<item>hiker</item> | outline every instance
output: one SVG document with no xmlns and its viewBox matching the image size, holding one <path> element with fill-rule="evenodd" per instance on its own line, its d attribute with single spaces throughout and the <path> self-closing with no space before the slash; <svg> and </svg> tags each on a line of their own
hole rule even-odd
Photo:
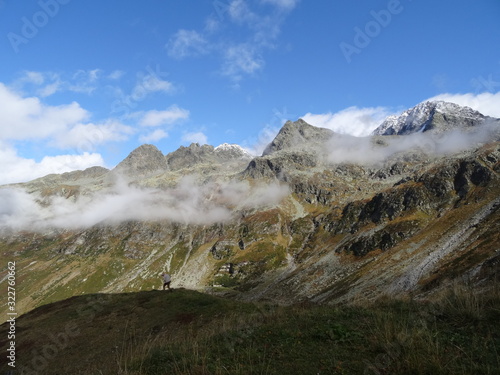
<svg viewBox="0 0 500 375">
<path fill-rule="evenodd" d="M 166 286 L 170 292 L 172 289 L 170 287 L 171 279 L 170 275 L 166 273 L 162 273 L 163 287 L 163 289 L 164 291 Z"/>
</svg>

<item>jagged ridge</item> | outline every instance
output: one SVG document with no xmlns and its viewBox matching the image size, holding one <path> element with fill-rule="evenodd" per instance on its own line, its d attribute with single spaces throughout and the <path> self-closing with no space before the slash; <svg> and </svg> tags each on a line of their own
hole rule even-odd
<svg viewBox="0 0 500 375">
<path fill-rule="evenodd" d="M 442 101 L 429 101 L 421 103 L 414 107 L 405 111 L 400 115 L 389 116 L 378 128 L 373 131 L 372 135 L 406 135 L 419 132 L 424 132 L 433 130 L 446 131 L 452 129 L 461 129 L 480 125 L 485 122 L 486 116 L 468 107 L 460 106 L 456 104 Z"/>
<path fill-rule="evenodd" d="M 498 274 L 498 235 L 500 151 L 498 141 L 451 156 L 445 155 L 415 159 L 410 152 L 407 158 L 377 166 L 343 163 L 333 164 L 321 159 L 322 146 L 336 135 L 326 129 L 318 129 L 300 120 L 286 124 L 262 156 L 250 160 L 235 146 L 216 147 L 194 144 L 164 156 L 155 146 L 145 145 L 135 150 L 116 168 L 129 171 L 132 181 L 137 185 L 156 188 L 153 197 L 161 194 L 186 173 L 200 172 L 216 196 L 226 188 L 224 181 L 231 179 L 251 186 L 263 181 L 279 181 L 288 185 L 291 192 L 280 203 L 254 208 L 245 207 L 234 213 L 232 221 L 198 224 L 172 220 L 134 220 L 102 224 L 76 230 L 51 230 L 44 233 L 9 232 L 0 239 L 0 251 L 7 257 L 19 257 L 19 266 L 27 275 L 20 287 L 20 305 L 28 308 L 83 292 L 116 292 L 147 289 L 157 284 L 158 273 L 164 268 L 170 270 L 175 284 L 195 287 L 215 285 L 237 286 L 236 294 L 245 299 L 271 299 L 288 303 L 309 300 L 321 302 L 340 301 L 354 297 L 373 298 L 382 293 L 398 293 L 410 291 L 416 295 L 423 295 L 465 274 L 479 287 L 487 286 Z M 58 194 L 65 198 L 78 199 L 78 192 L 92 193 L 107 186 L 107 170 L 97 169 L 86 173 L 75 173 L 42 179 L 25 185 L 31 193 L 49 197 Z M 172 205 L 177 204 L 192 186 L 185 186 L 186 192 L 177 190 Z M 228 171 L 220 172 L 227 159 L 239 161 Z M 237 185 L 228 194 L 237 194 L 243 185 Z M 415 121 L 411 128 L 417 131 L 422 128 Z M 48 286 L 46 292 L 38 292 L 41 284 Z M 453 125 L 452 118 L 446 113 L 447 125 Z M 441 111 L 434 111 L 433 124 Z M 90 187 L 93 173 L 96 178 Z"/>
</svg>

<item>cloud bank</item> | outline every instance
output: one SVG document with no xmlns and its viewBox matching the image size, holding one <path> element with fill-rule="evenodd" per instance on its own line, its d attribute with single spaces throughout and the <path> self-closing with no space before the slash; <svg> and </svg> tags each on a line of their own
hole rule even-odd
<svg viewBox="0 0 500 375">
<path fill-rule="evenodd" d="M 5 184 L 26 181 L 52 173 L 62 173 L 78 169 L 83 169 L 93 166 L 105 166 L 104 161 L 100 154 L 93 152 L 100 146 L 108 142 L 124 141 L 135 132 L 133 128 L 113 119 L 94 123 L 89 121 L 91 114 L 75 102 L 62 105 L 51 105 L 44 103 L 37 97 L 24 96 L 12 88 L 0 83 L 0 163 L 2 170 L 0 177 L 0 184 Z M 32 143 L 37 143 L 37 148 L 51 147 L 61 150 L 72 150 L 71 154 L 52 156 L 45 156 L 39 161 L 21 156 L 18 150 L 20 142 L 27 148 Z M 23 79 L 33 83 L 45 82 L 45 76 L 36 72 L 28 72 Z"/>
<path fill-rule="evenodd" d="M 44 105 L 37 97 L 29 97 L 25 98 L 18 94 L 0 82 L 0 139 L 8 140 L 42 139 L 64 131 L 68 128 L 86 120 L 89 116 L 88 112 L 81 108 L 79 104 L 75 102 L 66 105 L 52 106 Z"/>
<path fill-rule="evenodd" d="M 120 222 L 131 220 L 145 221 L 164 220 L 187 224 L 205 225 L 232 220 L 238 210 L 255 208 L 277 204 L 290 193 L 288 187 L 280 184 L 265 184 L 253 186 L 246 182 L 234 182 L 198 184 L 193 176 L 188 176 L 181 179 L 175 187 L 167 189 L 151 189 L 141 188 L 127 184 L 124 180 L 119 180 L 111 189 L 90 195 L 81 195 L 74 199 L 70 199 L 60 196 L 43 197 L 35 193 L 29 194 L 20 188 L 8 187 L 0 189 L 0 229 L 21 230 L 42 230 L 52 228 L 75 229 L 86 228 L 99 224 L 116 224 Z"/>
<path fill-rule="evenodd" d="M 103 146 L 112 142 L 125 142 L 135 135 L 144 143 L 156 142 L 169 136 L 167 131 L 158 127 L 167 127 L 189 118 L 189 111 L 174 105 L 162 110 L 138 111 L 128 115 L 124 120 L 135 121 L 139 126 L 129 126 L 114 118 L 109 118 L 95 122 L 91 121 L 92 114 L 83 108 L 76 102 L 60 105 L 49 105 L 40 99 L 49 95 L 48 90 L 68 90 L 88 93 L 92 86 L 102 75 L 102 71 L 96 69 L 89 71 L 81 70 L 75 73 L 71 85 L 67 82 L 62 83 L 62 79 L 58 74 L 30 71 L 25 73 L 10 86 L 0 83 L 0 163 L 2 170 L 0 177 L 0 185 L 27 181 L 53 173 L 61 173 L 96 166 L 106 166 L 104 159 L 97 151 Z M 171 91 L 172 85 L 150 73 L 140 82 L 144 92 Z M 37 149 L 51 149 L 64 150 L 68 153 L 55 156 L 45 156 L 40 160 L 22 156 L 21 141 L 25 152 L 33 145 Z M 27 86 L 35 86 L 38 97 L 22 94 Z M 111 74 L 116 79 L 123 73 L 116 71 Z"/>
<path fill-rule="evenodd" d="M 38 162 L 33 159 L 20 157 L 14 148 L 0 141 L 0 163 L 2 166 L 2 172 L 0 175 L 0 185 L 23 181 L 27 181 L 47 175 L 55 173 L 59 174 L 76 170 L 82 170 L 94 166 L 104 166 L 105 164 L 101 155 L 97 153 L 84 152 L 78 155 L 67 155 L 45 156 Z"/>
<path fill-rule="evenodd" d="M 395 156 L 410 152 L 419 152 L 433 156 L 439 156 L 456 153 L 473 148 L 499 137 L 499 124 L 493 121 L 466 131 L 458 129 L 439 134 L 433 132 L 415 133 L 403 136 L 356 137 L 347 135 L 336 134 L 328 143 L 326 152 L 328 163 L 343 163 L 369 165 L 377 166 Z M 376 143 L 377 139 L 382 143 Z"/>
</svg>

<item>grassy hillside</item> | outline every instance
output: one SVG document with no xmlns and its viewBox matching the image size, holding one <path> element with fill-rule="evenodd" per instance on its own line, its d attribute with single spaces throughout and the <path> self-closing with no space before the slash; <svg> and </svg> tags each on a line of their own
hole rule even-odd
<svg viewBox="0 0 500 375">
<path fill-rule="evenodd" d="M 356 306 L 334 306 L 304 305 L 283 307 L 263 304 L 249 304 L 182 289 L 171 292 L 155 291 L 133 293 L 84 295 L 42 306 L 20 317 L 16 325 L 17 369 L 19 373 L 60 374 L 350 374 L 497 374 L 500 369 L 500 293 L 496 291 L 479 297 L 463 287 L 450 291 L 437 302 L 422 302 L 395 300 L 378 300 L 374 305 Z M 7 324 L 0 326 L 1 347 L 6 348 Z M 0 370 L 5 371 L 8 367 L 2 364 Z"/>
</svg>

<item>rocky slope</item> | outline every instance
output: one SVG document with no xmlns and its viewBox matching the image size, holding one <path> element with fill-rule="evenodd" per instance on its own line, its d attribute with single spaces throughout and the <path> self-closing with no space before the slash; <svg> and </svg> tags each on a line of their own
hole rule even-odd
<svg viewBox="0 0 500 375">
<path fill-rule="evenodd" d="M 468 107 L 463 107 L 456 104 L 440 101 L 432 101 L 430 102 L 424 102 L 410 109 L 405 111 L 400 116 L 389 116 L 378 128 L 373 131 L 373 135 L 402 135 L 420 132 L 432 131 L 443 132 L 452 129 L 464 129 L 482 124 L 490 118 Z"/>
<path fill-rule="evenodd" d="M 0 250 L 4 259 L 16 261 L 18 276 L 18 309 L 25 312 L 38 305 L 83 293 L 149 290 L 158 286 L 160 272 L 167 271 L 173 275 L 173 287 L 202 288 L 248 300 L 270 300 L 285 303 L 301 301 L 332 302 L 372 299 L 380 295 L 410 293 L 420 298 L 433 293 L 458 280 L 465 280 L 478 289 L 490 287 L 498 282 L 499 266 L 500 149 L 497 119 L 488 119 L 488 140 L 463 132 L 460 146 L 446 149 L 428 148 L 435 138 L 420 138 L 429 129 L 441 129 L 436 138 L 471 126 L 480 133 L 487 117 L 448 103 L 424 103 L 404 113 L 400 120 L 387 119 L 376 132 L 381 135 L 364 138 L 344 136 L 309 125 L 302 120 L 287 123 L 261 156 L 252 159 L 238 147 L 225 145 L 217 147 L 195 144 L 164 155 L 155 146 L 145 145 L 135 150 L 112 171 L 100 168 L 49 176 L 24 184 L 4 187 L 0 192 L 10 205 L 2 208 Z M 0 278 L 2 284 L 6 283 L 6 272 L 3 268 Z"/>
</svg>

